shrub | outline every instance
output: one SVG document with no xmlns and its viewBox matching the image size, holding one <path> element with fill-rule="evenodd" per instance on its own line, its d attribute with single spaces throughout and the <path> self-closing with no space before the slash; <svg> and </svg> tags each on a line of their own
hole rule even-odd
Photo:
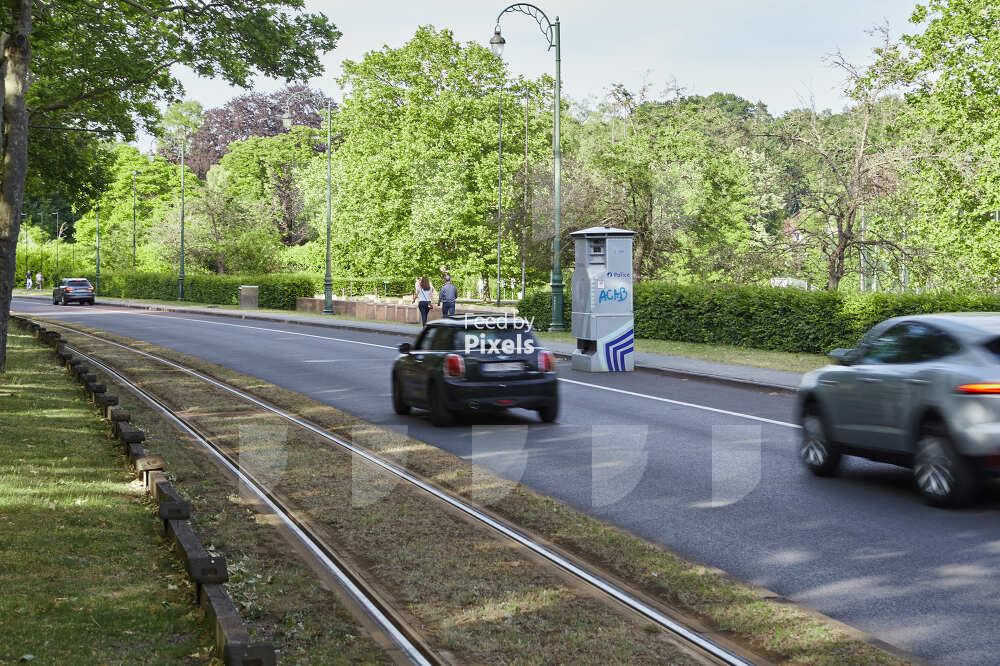
<svg viewBox="0 0 1000 666">
<path fill-rule="evenodd" d="M 683 285 L 653 281 L 635 283 L 633 295 L 636 337 L 739 346 L 793 352 L 824 352 L 834 348 L 854 346 L 862 335 L 875 324 L 893 316 L 939 312 L 980 311 L 1000 311 L 1000 295 L 939 292 L 916 294 L 869 293 L 857 294 L 772 287 L 751 287 Z M 518 304 L 519 313 L 526 317 L 534 316 L 537 330 L 547 330 L 551 309 L 551 294 L 547 291 L 532 291 Z M 564 319 L 568 329 L 572 317 L 568 289 Z"/>
<path fill-rule="evenodd" d="M 552 312 L 552 294 L 550 289 L 539 289 L 526 292 L 525 298 L 518 302 L 518 314 L 525 319 L 534 319 L 534 329 L 538 331 L 547 331 L 551 322 Z M 567 284 L 564 289 L 564 297 L 563 318 L 565 329 L 570 331 L 572 306 L 571 297 L 571 290 Z"/>
<path fill-rule="evenodd" d="M 237 305 L 240 285 L 255 285 L 259 287 L 259 306 L 265 308 L 294 310 L 296 297 L 313 297 L 322 286 L 322 280 L 307 274 L 237 275 L 187 274 L 184 281 L 184 297 L 186 301 L 227 305 Z M 98 290 L 99 295 L 124 298 L 167 300 L 176 300 L 178 295 L 178 279 L 175 273 L 102 273 Z M 85 276 L 95 284 L 96 276 L 92 273 Z"/>
</svg>

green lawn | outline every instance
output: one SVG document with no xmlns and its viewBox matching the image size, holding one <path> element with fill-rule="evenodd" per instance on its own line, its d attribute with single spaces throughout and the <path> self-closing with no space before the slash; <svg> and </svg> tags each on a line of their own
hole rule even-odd
<svg viewBox="0 0 1000 666">
<path fill-rule="evenodd" d="M 205 663 L 212 647 L 208 623 L 193 604 L 193 592 L 177 560 L 160 539 L 152 503 L 127 469 L 92 406 L 84 400 L 82 391 L 61 369 L 50 351 L 21 330 L 10 329 L 6 375 L 0 375 L 0 621 L 0 664 L 34 660 L 41 664 L 126 663 Z"/>
</svg>

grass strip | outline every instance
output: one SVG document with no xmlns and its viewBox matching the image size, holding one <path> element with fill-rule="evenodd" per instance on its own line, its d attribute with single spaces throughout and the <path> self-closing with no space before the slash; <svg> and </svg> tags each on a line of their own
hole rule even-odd
<svg viewBox="0 0 1000 666">
<path fill-rule="evenodd" d="M 202 612 L 193 604 L 194 593 L 181 566 L 157 534 L 153 507 L 140 482 L 125 468 L 94 409 L 52 357 L 52 350 L 13 326 L 8 331 L 7 373 L 0 376 L 0 587 L 0 664 L 24 661 L 53 664 L 86 663 L 206 663 L 213 643 Z"/>
<path fill-rule="evenodd" d="M 723 572 L 688 561 L 667 548 L 638 537 L 516 483 L 504 479 L 440 449 L 369 424 L 345 412 L 258 379 L 180 352 L 75 324 L 74 328 L 120 342 L 194 368 L 359 443 L 376 453 L 488 509 L 512 523 L 605 570 L 669 608 L 676 609 L 778 661 L 811 664 L 905 664 L 910 662 L 863 640 L 817 614 L 792 604 L 770 600 L 760 589 L 733 579 Z"/>
</svg>

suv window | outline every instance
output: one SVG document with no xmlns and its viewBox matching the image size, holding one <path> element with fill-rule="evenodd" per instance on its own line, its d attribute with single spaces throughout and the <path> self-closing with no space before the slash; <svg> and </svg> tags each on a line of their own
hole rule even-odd
<svg viewBox="0 0 1000 666">
<path fill-rule="evenodd" d="M 903 358 L 903 339 L 907 328 L 907 324 L 897 324 L 867 343 L 864 353 L 859 361 L 860 364 L 888 364 L 905 362 Z"/>
<path fill-rule="evenodd" d="M 904 362 L 911 363 L 917 363 L 935 360 L 958 352 L 961 348 L 960 344 L 948 334 L 936 328 L 920 323 L 912 322 L 907 325 L 907 330 L 902 341 Z"/>
<path fill-rule="evenodd" d="M 66 286 L 81 287 L 87 287 L 91 286 L 88 280 L 65 280 L 64 283 Z"/>
</svg>

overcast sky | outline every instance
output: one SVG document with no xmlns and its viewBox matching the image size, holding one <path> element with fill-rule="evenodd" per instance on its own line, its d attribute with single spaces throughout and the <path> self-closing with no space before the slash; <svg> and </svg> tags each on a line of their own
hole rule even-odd
<svg viewBox="0 0 1000 666">
<path fill-rule="evenodd" d="M 824 63 L 822 57 L 839 49 L 853 62 L 866 63 L 878 39 L 866 31 L 887 21 L 894 36 L 915 30 L 908 20 L 916 0 L 699 0 L 541 0 L 536 3 L 552 21 L 561 18 L 563 95 L 576 100 L 602 99 L 610 85 L 619 82 L 634 90 L 647 81 L 655 93 L 674 80 L 690 94 L 706 95 L 718 91 L 735 93 L 754 102 L 762 100 L 775 115 L 815 100 L 816 107 L 838 110 L 846 103 L 841 94 L 842 75 Z M 345 2 L 305 0 L 307 11 L 326 13 L 343 34 L 336 49 L 322 57 L 327 73 L 309 84 L 339 100 L 340 94 L 332 79 L 339 74 L 342 59 L 360 60 L 367 51 L 399 46 L 411 38 L 419 24 L 451 29 L 459 41 L 487 44 L 492 35 L 496 14 L 510 2 L 475 0 L 353 0 Z M 503 56 L 513 73 L 534 77 L 544 72 L 554 73 L 554 59 L 536 23 L 528 16 L 508 12 L 500 24 L 507 43 Z M 202 79 L 178 68 L 188 99 L 196 99 L 208 110 L 243 92 L 217 81 Z M 267 93 L 285 86 L 281 80 L 258 79 L 254 89 Z M 143 137 L 138 144 L 145 151 L 151 139 Z"/>
</svg>

